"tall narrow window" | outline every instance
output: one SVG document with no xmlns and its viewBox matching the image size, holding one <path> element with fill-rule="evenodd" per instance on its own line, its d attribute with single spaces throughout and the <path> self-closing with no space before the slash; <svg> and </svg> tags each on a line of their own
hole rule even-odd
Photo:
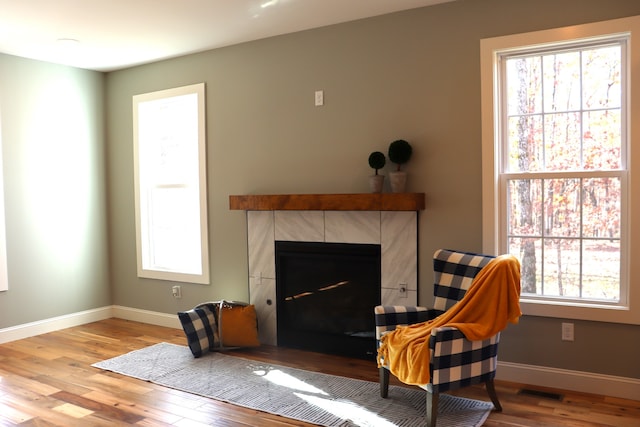
<svg viewBox="0 0 640 427">
<path fill-rule="evenodd" d="M 4 291 L 8 290 L 8 269 L 7 262 L 6 239 L 6 230 L 4 198 L 3 160 L 2 149 L 2 138 L 1 125 L 0 128 L 0 291 Z"/>
<path fill-rule="evenodd" d="M 640 323 L 640 289 L 634 289 L 640 270 L 632 261 L 639 250 L 635 242 L 640 234 L 632 222 L 632 211 L 638 204 L 638 179 L 630 172 L 640 161 L 631 138 L 637 139 L 640 129 L 632 119 L 638 112 L 638 84 L 640 70 L 633 66 L 640 57 L 631 49 L 632 37 L 640 28 L 640 17 L 635 17 L 558 29 L 482 40 L 483 142 L 483 238 L 486 251 L 513 254 L 521 260 L 522 278 L 521 306 L 526 314 L 633 323 Z"/>
<path fill-rule="evenodd" d="M 138 277 L 207 284 L 209 283 L 206 189 L 205 120 L 204 83 L 133 96 L 136 227 Z"/>
</svg>

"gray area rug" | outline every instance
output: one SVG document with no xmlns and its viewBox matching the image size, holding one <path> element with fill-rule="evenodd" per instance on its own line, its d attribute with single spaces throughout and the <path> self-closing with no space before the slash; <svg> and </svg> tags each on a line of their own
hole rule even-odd
<svg viewBox="0 0 640 427">
<path fill-rule="evenodd" d="M 92 366 L 179 390 L 294 419 L 324 426 L 381 426 L 423 426 L 425 422 L 425 391 L 397 386 L 390 386 L 388 399 L 380 398 L 378 383 L 353 379 L 263 363 L 220 353 L 210 353 L 198 359 L 193 357 L 188 347 L 166 343 L 161 343 L 97 363 Z M 439 400 L 438 427 L 470 427 L 482 425 L 493 407 L 492 403 L 450 396 L 442 393 Z"/>
</svg>

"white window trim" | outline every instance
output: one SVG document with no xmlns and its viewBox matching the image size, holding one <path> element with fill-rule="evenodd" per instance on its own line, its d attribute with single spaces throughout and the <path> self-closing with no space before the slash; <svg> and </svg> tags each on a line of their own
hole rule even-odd
<svg viewBox="0 0 640 427">
<path fill-rule="evenodd" d="M 3 167 L 2 130 L 0 125 L 0 291 L 6 291 L 9 289 L 8 282 L 8 267 L 7 260 L 6 237 L 6 224 L 5 209 Z"/>
<path fill-rule="evenodd" d="M 135 214 L 137 258 L 137 272 L 139 277 L 202 284 L 209 284 L 210 280 L 209 264 L 207 190 L 206 169 L 205 98 L 205 83 L 191 85 L 133 96 L 134 163 L 135 189 Z M 146 101 L 179 96 L 196 93 L 198 101 L 198 157 L 200 221 L 200 232 L 201 274 L 194 274 L 156 269 L 144 269 L 143 264 L 142 233 L 141 218 L 138 131 L 138 111 L 137 104 Z"/>
<path fill-rule="evenodd" d="M 482 140 L 483 252 L 497 254 L 501 252 L 498 219 L 501 208 L 497 167 L 500 154 L 494 147 L 498 136 L 495 131 L 501 129 L 500 119 L 496 112 L 495 99 L 500 96 L 496 73 L 498 53 L 526 46 L 534 47 L 554 43 L 618 34 L 634 34 L 640 38 L 640 16 L 561 28 L 485 39 L 481 40 L 481 82 Z M 640 120 L 634 119 L 640 116 L 640 50 L 633 43 L 640 44 L 640 40 L 632 40 L 628 44 L 627 61 L 628 85 L 626 94 L 628 113 L 627 127 L 628 143 L 627 151 L 628 187 L 626 210 L 628 222 L 622 225 L 622 230 L 627 230 L 626 235 L 629 262 L 622 267 L 621 280 L 628 280 L 626 305 L 613 307 L 607 305 L 597 306 L 587 306 L 577 303 L 555 303 L 548 301 L 528 300 L 523 296 L 520 301 L 523 314 L 528 315 L 632 324 L 640 324 L 640 263 L 632 261 L 640 259 L 640 221 L 635 223 L 630 219 L 640 214 L 640 173 L 632 173 L 632 168 L 640 169 Z"/>
</svg>

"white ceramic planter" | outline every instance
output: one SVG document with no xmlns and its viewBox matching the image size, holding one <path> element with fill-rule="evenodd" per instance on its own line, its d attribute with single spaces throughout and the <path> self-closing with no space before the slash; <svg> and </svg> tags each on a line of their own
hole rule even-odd
<svg viewBox="0 0 640 427">
<path fill-rule="evenodd" d="M 389 173 L 389 177 L 390 181 L 391 189 L 393 193 L 403 193 L 405 192 L 407 176 L 405 171 L 395 171 Z"/>
<path fill-rule="evenodd" d="M 371 175 L 369 178 L 369 183 L 370 191 L 373 193 L 381 193 L 383 188 L 384 180 L 384 175 Z"/>
</svg>

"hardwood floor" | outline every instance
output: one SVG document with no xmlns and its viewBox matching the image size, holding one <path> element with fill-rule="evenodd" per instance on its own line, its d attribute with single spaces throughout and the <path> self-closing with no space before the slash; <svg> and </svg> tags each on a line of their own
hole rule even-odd
<svg viewBox="0 0 640 427">
<path fill-rule="evenodd" d="M 0 345 L 0 426 L 110 426 L 117 425 L 162 426 L 312 426 L 307 424 L 166 388 L 91 367 L 93 363 L 163 341 L 186 345 L 182 331 L 118 319 L 110 319 Z M 485 423 L 485 427 L 536 427 L 540 426 L 593 427 L 640 427 L 640 401 L 635 401 L 555 390 L 535 389 L 534 391 L 561 395 L 560 400 L 543 394 L 521 393 L 523 385 L 497 382 L 496 387 L 503 406 L 503 413 L 493 412 Z M 378 372 L 373 362 L 267 346 L 255 349 L 230 352 L 239 356 L 333 374 L 377 381 Z M 470 387 L 453 394 L 484 400 L 489 400 L 481 387 Z"/>
</svg>

